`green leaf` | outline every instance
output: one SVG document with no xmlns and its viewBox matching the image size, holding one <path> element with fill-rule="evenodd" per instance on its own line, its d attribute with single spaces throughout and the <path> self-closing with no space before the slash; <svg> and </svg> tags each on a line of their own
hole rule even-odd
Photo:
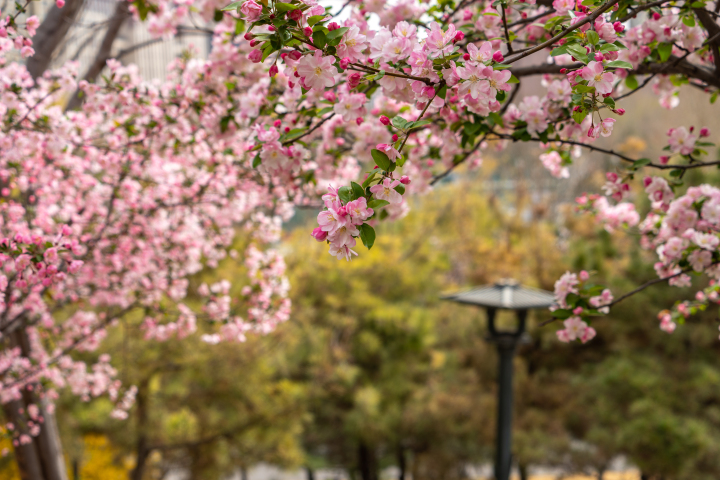
<svg viewBox="0 0 720 480">
<path fill-rule="evenodd" d="M 371 172 L 367 178 L 363 181 L 362 186 L 363 189 L 366 189 L 370 184 L 373 180 L 377 173 L 378 172 Z"/>
<path fill-rule="evenodd" d="M 282 143 L 291 140 L 298 137 L 307 131 L 307 128 L 295 128 L 297 129 L 293 129 L 286 133 L 282 135 L 281 136 L 279 140 Z"/>
<path fill-rule="evenodd" d="M 519 83 L 519 79 L 513 75 L 511 75 L 511 76 L 506 83 L 513 84 Z"/>
<path fill-rule="evenodd" d="M 409 122 L 407 126 L 408 130 L 416 128 L 419 128 L 432 123 L 431 121 L 427 120 L 420 120 L 413 122 Z"/>
<path fill-rule="evenodd" d="M 219 10 L 224 11 L 231 11 L 236 9 L 241 6 L 244 2 L 245 1 L 237 1 L 239 2 L 234 2 Z"/>
<path fill-rule="evenodd" d="M 681 169 L 672 169 L 674 170 L 670 171 L 670 176 L 675 177 L 679 177 L 683 174 L 683 170 Z"/>
<path fill-rule="evenodd" d="M 345 204 L 353 200 L 352 195 L 352 191 L 349 187 L 345 186 L 344 186 L 338 189 L 338 196 L 342 201 Z"/>
<path fill-rule="evenodd" d="M 381 169 L 389 172 L 395 170 L 395 165 L 384 152 L 376 149 L 372 149 L 371 154 L 376 164 Z"/>
<path fill-rule="evenodd" d="M 384 207 L 384 206 L 389 204 L 389 202 L 385 200 L 378 199 L 374 199 L 368 202 L 368 207 L 374 209 L 376 209 Z"/>
<path fill-rule="evenodd" d="M 340 37 L 342 37 L 343 34 L 349 30 L 349 27 L 343 27 L 336 29 L 326 34 L 326 39 L 329 40 Z"/>
<path fill-rule="evenodd" d="M 684 17 L 683 18 L 683 23 L 689 27 L 693 27 L 696 25 L 694 17 L 692 15 L 688 15 Z"/>
<path fill-rule="evenodd" d="M 595 87 L 592 87 L 584 85 L 579 84 L 574 87 L 574 90 L 581 93 L 589 93 L 595 91 Z"/>
<path fill-rule="evenodd" d="M 313 26 L 324 19 L 327 16 L 323 14 L 324 15 L 316 15 L 309 17 L 307 21 L 309 26 Z"/>
<path fill-rule="evenodd" d="M 585 48 L 578 44 L 571 44 L 567 46 L 567 53 L 578 59 L 584 59 L 588 53 Z"/>
<path fill-rule="evenodd" d="M 600 51 L 601 53 L 605 53 L 613 51 L 620 51 L 620 48 L 613 44 L 607 43 L 609 44 L 604 44 L 600 47 Z"/>
<path fill-rule="evenodd" d="M 332 107 L 325 107 L 318 112 L 318 115 L 321 116 L 327 113 L 334 111 L 334 108 Z"/>
<path fill-rule="evenodd" d="M 354 196 L 353 200 L 364 196 L 365 192 L 364 188 L 360 185 L 355 182 L 351 182 L 352 192 Z"/>
<path fill-rule="evenodd" d="M 300 8 L 300 5 L 296 5 L 285 3 L 277 2 L 275 5 L 276 9 L 279 13 L 282 13 L 286 12 Z"/>
<path fill-rule="evenodd" d="M 571 310 L 563 309 L 559 309 L 552 312 L 551 315 L 556 318 L 563 320 L 568 318 L 573 315 Z"/>
<path fill-rule="evenodd" d="M 402 195 L 405 193 L 405 189 L 404 185 L 400 184 L 393 188 Z"/>
<path fill-rule="evenodd" d="M 312 34 L 313 42 L 313 43 L 315 47 L 322 50 L 326 45 L 327 43 L 325 34 L 321 31 L 317 31 Z"/>
<path fill-rule="evenodd" d="M 221 10 L 217 10 L 217 8 L 214 13 L 213 21 L 218 22 L 222 21 L 224 14 Z"/>
<path fill-rule="evenodd" d="M 672 43 L 668 42 L 664 42 L 666 43 L 660 43 L 657 48 L 661 61 L 664 62 L 668 60 L 672 52 L 672 47 L 673 47 Z"/>
<path fill-rule="evenodd" d="M 407 127 L 408 121 L 406 120 L 402 117 L 398 115 L 392 118 L 391 123 L 394 127 L 398 129 L 403 130 Z"/>
<path fill-rule="evenodd" d="M 584 119 L 588 114 L 589 113 L 585 110 L 579 110 L 581 111 L 577 111 L 573 112 L 572 117 L 574 121 L 578 124 L 581 124 Z"/>
<path fill-rule="evenodd" d="M 261 164 L 261 160 L 259 152 L 254 158 L 252 163 L 252 167 L 255 168 L 256 168 Z"/>
<path fill-rule="evenodd" d="M 446 98 L 447 86 L 448 85 L 445 85 L 438 91 L 437 96 L 444 100 Z"/>
<path fill-rule="evenodd" d="M 642 158 L 633 162 L 632 168 L 636 170 L 642 167 L 651 163 L 651 160 L 647 158 Z"/>
<path fill-rule="evenodd" d="M 588 30 L 586 33 L 586 37 L 589 43 L 593 45 L 597 45 L 598 44 L 600 40 L 599 36 L 596 32 L 592 30 Z"/>
<path fill-rule="evenodd" d="M 605 64 L 605 67 L 631 69 L 634 67 L 628 62 L 617 60 Z"/>
<path fill-rule="evenodd" d="M 371 226 L 366 223 L 364 223 L 358 227 L 360 231 L 360 237 L 363 243 L 368 249 L 371 249 L 374 243 L 376 236 L 375 230 Z"/>
<path fill-rule="evenodd" d="M 637 79 L 635 75 L 630 75 L 626 78 L 625 82 L 626 86 L 632 90 L 633 90 L 637 89 L 639 85 Z"/>
</svg>

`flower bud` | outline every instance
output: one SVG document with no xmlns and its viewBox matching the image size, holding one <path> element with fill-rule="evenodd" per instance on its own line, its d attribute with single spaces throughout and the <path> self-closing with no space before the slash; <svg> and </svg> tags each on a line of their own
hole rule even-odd
<svg viewBox="0 0 720 480">
<path fill-rule="evenodd" d="M 708 137 L 710 134 L 709 130 L 707 127 L 703 127 L 700 131 L 699 133 L 700 137 Z"/>
<path fill-rule="evenodd" d="M 295 61 L 299 60 L 302 56 L 302 55 L 299 51 L 295 50 L 293 50 L 288 54 L 289 58 Z"/>
<path fill-rule="evenodd" d="M 580 315 L 585 310 L 581 307 L 577 307 L 573 310 L 573 314 L 576 315 Z"/>
<path fill-rule="evenodd" d="M 358 117 L 356 120 L 356 122 L 358 126 L 362 124 L 364 120 L 363 119 L 362 117 Z"/>
<path fill-rule="evenodd" d="M 346 57 L 339 61 L 340 68 L 344 70 L 348 68 L 348 67 L 351 62 L 350 58 Z"/>
<path fill-rule="evenodd" d="M 567 68 L 561 68 L 560 71 L 561 74 L 563 74 L 567 73 Z"/>
<path fill-rule="evenodd" d="M 496 51 L 493 55 L 493 57 L 492 57 L 495 62 L 501 62 L 505 59 L 500 51 Z"/>
<path fill-rule="evenodd" d="M 63 8 L 65 4 L 65 0 L 56 0 L 56 6 L 59 8 Z"/>
<path fill-rule="evenodd" d="M 254 36 L 251 32 L 247 32 L 244 36 L 245 40 L 250 41 L 254 38 Z"/>
<path fill-rule="evenodd" d="M 661 164 L 666 165 L 669 161 L 670 157 L 665 155 L 659 157 L 659 160 Z"/>
<path fill-rule="evenodd" d="M 652 182 L 652 178 L 648 176 L 643 179 L 644 188 L 645 187 L 647 188 Z"/>
<path fill-rule="evenodd" d="M 465 9 L 463 12 L 463 21 L 467 21 L 466 22 L 471 20 L 473 16 L 473 12 L 469 9 Z"/>
<path fill-rule="evenodd" d="M 289 127 L 285 127 L 284 129 L 285 133 L 289 133 L 291 129 Z"/>
<path fill-rule="evenodd" d="M 393 134 L 392 138 L 393 142 L 396 142 L 398 139 L 399 138 L 397 134 Z"/>
<path fill-rule="evenodd" d="M 612 172 L 607 172 L 606 175 L 606 179 L 611 182 L 615 183 L 617 181 L 618 177 L 618 176 L 616 173 Z"/>
<path fill-rule="evenodd" d="M 274 32 L 276 31 L 276 27 L 273 25 L 268 25 L 268 27 L 267 27 L 269 31 Z"/>
<path fill-rule="evenodd" d="M 336 22 L 331 22 L 331 23 L 327 25 L 328 30 L 331 31 L 341 28 L 340 27 Z"/>
<path fill-rule="evenodd" d="M 331 91 L 326 91 L 323 95 L 324 98 L 329 101 L 334 103 L 335 102 L 337 98 L 335 92 Z"/>
<path fill-rule="evenodd" d="M 278 68 L 277 65 L 272 65 L 269 70 L 269 75 L 271 78 L 276 76 L 278 72 Z"/>
<path fill-rule="evenodd" d="M 313 31 L 311 27 L 305 27 L 303 30 L 304 35 L 308 37 L 311 37 L 313 33 Z"/>
<path fill-rule="evenodd" d="M 654 12 L 652 16 L 653 20 L 658 21 L 661 17 L 660 13 Z"/>
<path fill-rule="evenodd" d="M 261 61 L 262 57 L 262 51 L 258 49 L 253 49 L 248 56 L 248 58 L 251 62 L 255 63 L 259 63 Z"/>
<path fill-rule="evenodd" d="M 464 53 L 466 54 L 463 54 L 463 60 L 467 61 L 470 60 L 470 55 L 468 53 Z"/>
<path fill-rule="evenodd" d="M 293 89 L 295 84 L 294 82 L 290 81 L 288 81 L 288 85 L 290 89 Z"/>
<path fill-rule="evenodd" d="M 320 227 L 316 227 L 312 232 L 311 235 L 313 237 L 319 242 L 320 242 L 324 241 L 327 237 L 328 236 L 328 232 L 323 231 Z"/>
<path fill-rule="evenodd" d="M 405 185 L 409 185 L 411 182 L 411 181 L 407 175 L 404 175 L 400 177 L 400 182 Z"/>
<path fill-rule="evenodd" d="M 254 47 L 260 43 L 259 41 L 255 40 L 251 40 L 250 42 L 250 46 L 251 48 Z"/>
<path fill-rule="evenodd" d="M 456 42 L 462 41 L 463 40 L 465 36 L 463 32 L 462 31 L 458 31 L 455 36 L 453 40 L 454 44 Z"/>
<path fill-rule="evenodd" d="M 287 13 L 288 18 L 297 22 L 299 22 L 302 17 L 302 10 L 298 9 L 294 9 Z"/>
<path fill-rule="evenodd" d="M 279 128 L 281 126 L 282 122 L 280 119 L 278 119 L 273 122 L 273 126 L 276 128 Z"/>
<path fill-rule="evenodd" d="M 586 281 L 588 280 L 590 276 L 588 272 L 584 270 L 582 270 L 579 274 L 579 279 L 582 281 Z"/>
<path fill-rule="evenodd" d="M 357 87 L 360 83 L 361 79 L 361 75 L 359 72 L 355 72 L 350 75 L 349 75 L 347 79 L 348 85 L 351 89 Z"/>
<path fill-rule="evenodd" d="M 602 62 L 603 58 L 603 54 L 598 52 L 599 53 L 595 53 L 594 58 L 596 61 L 601 62 Z"/>
<path fill-rule="evenodd" d="M 385 117 L 384 115 L 379 118 L 380 122 L 381 123 L 386 126 L 390 124 L 390 120 L 386 115 Z"/>
<path fill-rule="evenodd" d="M 625 28 L 621 22 L 617 21 L 613 23 L 613 27 L 616 33 L 621 33 L 623 32 Z"/>
</svg>

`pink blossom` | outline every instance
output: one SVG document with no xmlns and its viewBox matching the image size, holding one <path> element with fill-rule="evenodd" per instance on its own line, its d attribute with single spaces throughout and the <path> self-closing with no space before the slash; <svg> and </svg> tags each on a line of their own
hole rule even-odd
<svg viewBox="0 0 720 480">
<path fill-rule="evenodd" d="M 262 12 L 262 6 L 255 2 L 255 0 L 249 0 L 241 5 L 240 11 L 242 14 L 248 21 L 253 22 L 257 20 L 261 16 Z"/>
<path fill-rule="evenodd" d="M 668 137 L 669 135 L 668 143 L 671 147 L 671 151 L 675 153 L 679 153 L 683 155 L 688 155 L 692 153 L 695 148 L 695 144 L 698 138 L 696 135 L 691 133 L 684 127 L 679 127 L 677 128 L 673 128 L 668 131 Z"/>
<path fill-rule="evenodd" d="M 299 75 L 304 79 L 305 85 L 311 88 L 322 89 L 335 85 L 335 81 L 333 71 L 335 70 L 333 66 L 334 58 L 330 56 L 323 57 L 321 50 L 316 50 L 314 55 L 306 55 L 299 61 L 297 69 Z"/>
<path fill-rule="evenodd" d="M 441 25 L 433 21 L 430 25 L 430 31 L 428 34 L 426 41 L 426 45 L 429 55 L 433 58 L 440 57 L 451 52 L 453 48 L 453 41 L 456 35 L 457 31 L 454 24 L 450 23 L 447 30 L 443 32 Z"/>
<path fill-rule="evenodd" d="M 588 81 L 588 86 L 595 87 L 598 94 L 608 94 L 612 92 L 613 88 L 614 75 L 610 72 L 605 72 L 601 62 L 593 61 L 581 70 L 581 77 Z"/>
<path fill-rule="evenodd" d="M 385 153 L 392 162 L 395 162 L 397 159 L 402 157 L 398 150 L 391 145 L 387 144 L 377 144 L 376 149 L 381 151 Z"/>
<path fill-rule="evenodd" d="M 569 178 L 569 172 L 568 168 L 562 165 L 563 159 L 557 151 L 552 151 L 547 153 L 540 155 L 540 159 L 543 165 L 554 177 L 559 178 Z"/>
<path fill-rule="evenodd" d="M 397 204 L 402 203 L 403 199 L 401 194 L 395 190 L 396 186 L 400 185 L 399 181 L 388 178 L 384 178 L 382 182 L 371 187 L 370 190 L 373 194 L 375 198 L 388 201 L 391 204 Z"/>
</svg>

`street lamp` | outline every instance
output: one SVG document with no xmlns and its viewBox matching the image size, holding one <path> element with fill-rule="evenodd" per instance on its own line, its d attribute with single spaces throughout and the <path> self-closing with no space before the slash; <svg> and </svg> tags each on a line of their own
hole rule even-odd
<svg viewBox="0 0 720 480">
<path fill-rule="evenodd" d="M 510 476 L 511 464 L 512 404 L 512 387 L 513 357 L 517 346 L 525 330 L 527 313 L 531 309 L 547 308 L 554 304 L 554 296 L 550 292 L 522 286 L 516 280 L 504 279 L 492 285 L 477 287 L 467 291 L 443 296 L 445 300 L 482 307 L 486 309 L 489 335 L 488 340 L 496 345 L 499 357 L 498 381 L 499 385 L 495 470 L 495 480 L 508 480 Z M 495 321 L 498 308 L 516 312 L 518 322 L 514 331 L 497 330 Z"/>
</svg>

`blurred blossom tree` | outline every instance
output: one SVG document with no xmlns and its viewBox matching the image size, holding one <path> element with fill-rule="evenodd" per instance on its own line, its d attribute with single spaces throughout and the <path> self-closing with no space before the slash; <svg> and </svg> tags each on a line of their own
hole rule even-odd
<svg viewBox="0 0 720 480">
<path fill-rule="evenodd" d="M 331 256 L 349 260 L 359 239 L 369 250 L 376 242 L 375 225 L 407 214 L 409 193 L 424 193 L 460 165 L 479 166 L 484 152 L 517 141 L 541 144 L 540 162 L 553 177 L 564 178 L 581 150 L 608 155 L 620 163 L 607 172 L 603 193 L 579 196 L 579 208 L 594 215 L 608 232 L 639 228 L 642 248 L 654 253 L 656 277 L 620 295 L 591 280 L 588 271 L 563 274 L 554 286 L 559 306 L 552 313 L 564 326 L 556 334 L 561 341 L 588 341 L 598 333 L 589 323 L 629 296 L 661 281 L 687 288 L 696 272 L 720 280 L 720 190 L 708 183 L 687 188 L 687 172 L 717 167 L 708 127 L 678 124 L 652 140 L 668 151 L 657 159 L 631 157 L 595 143 L 599 137 L 609 137 L 625 112 L 623 99 L 650 86 L 665 109 L 675 107 L 682 84 L 703 91 L 713 103 L 720 89 L 720 30 L 717 1 L 555 0 L 526 1 L 346 2 L 348 17 L 340 21 L 314 0 L 223 2 L 219 0 L 120 0 L 104 27 L 103 40 L 94 60 L 80 81 L 73 63 L 48 71 L 50 60 L 84 1 L 58 0 L 43 21 L 28 13 L 29 0 L 4 5 L 0 22 L 1 161 L 0 310 L 0 399 L 22 475 L 52 480 L 66 477 L 52 412 L 59 388 L 67 388 L 83 399 L 107 394 L 115 402 L 114 417 L 126 417 L 137 387 L 121 386 L 106 354 L 90 367 L 72 354 L 98 348 L 109 327 L 138 316 L 148 340 L 164 340 L 196 333 L 198 319 L 215 327 L 203 330 L 205 343 L 244 340 L 249 333 L 268 333 L 290 316 L 283 257 L 270 247 L 297 206 L 320 209 L 312 236 L 328 243 Z M 143 82 L 136 68 L 122 65 L 111 49 L 125 20 L 146 21 L 156 40 L 182 34 L 186 25 L 202 20 L 212 33 L 212 51 L 205 61 L 184 55 L 171 61 L 163 82 Z M 199 292 L 206 301 L 192 309 L 187 305 L 188 277 L 228 256 L 238 225 L 253 231 L 254 243 L 235 256 L 247 264 L 249 278 L 234 299 L 228 295 L 231 285 L 221 281 Z M 720 285 L 714 283 L 659 313 L 660 327 L 667 332 L 720 299 Z M 543 94 L 518 97 L 520 82 L 542 75 Z M 639 179 L 651 205 L 640 213 L 635 204 L 646 201 L 631 193 Z M 410 246 L 424 238 L 426 230 L 401 239 Z M 379 332 L 365 331 L 361 344 L 372 345 Z M 369 390 L 364 394 L 370 407 L 375 396 Z M 13 60 L 30 57 L 27 68 Z"/>
</svg>

